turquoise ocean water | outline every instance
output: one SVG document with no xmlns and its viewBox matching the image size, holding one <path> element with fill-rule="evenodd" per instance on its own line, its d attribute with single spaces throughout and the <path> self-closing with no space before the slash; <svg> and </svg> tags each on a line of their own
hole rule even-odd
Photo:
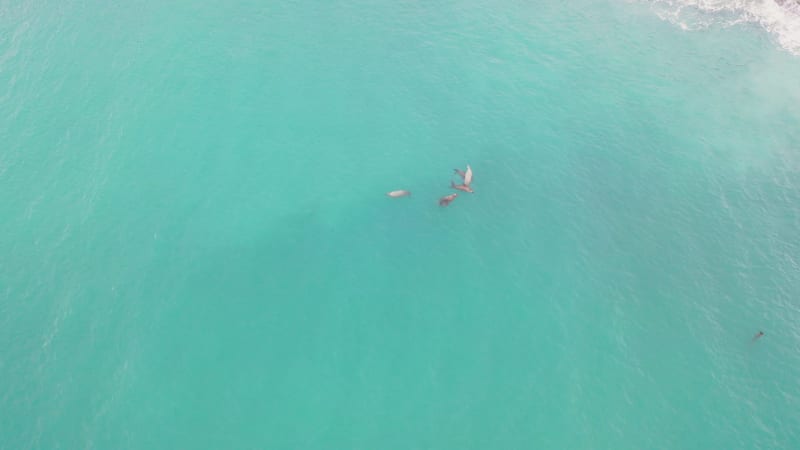
<svg viewBox="0 0 800 450">
<path fill-rule="evenodd" d="M 714 1 L 571 1 L 215 1 L 129 2 L 0 0 L 0 449 L 791 449 L 800 445 L 800 67 L 797 19 L 789 3 Z M 438 206 L 457 167 L 473 167 L 475 194 L 462 193 L 447 209 Z M 411 189 L 409 198 L 389 199 L 386 191 Z"/>
</svg>

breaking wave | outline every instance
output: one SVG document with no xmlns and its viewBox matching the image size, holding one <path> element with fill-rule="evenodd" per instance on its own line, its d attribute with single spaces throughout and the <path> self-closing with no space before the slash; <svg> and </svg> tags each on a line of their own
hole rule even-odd
<svg viewBox="0 0 800 450">
<path fill-rule="evenodd" d="M 718 26 L 728 27 L 743 24 L 755 24 L 766 30 L 773 38 L 776 43 L 791 53 L 800 56 L 800 0 L 653 0 L 654 9 L 661 18 L 669 21 L 687 30 L 698 30 Z"/>
</svg>

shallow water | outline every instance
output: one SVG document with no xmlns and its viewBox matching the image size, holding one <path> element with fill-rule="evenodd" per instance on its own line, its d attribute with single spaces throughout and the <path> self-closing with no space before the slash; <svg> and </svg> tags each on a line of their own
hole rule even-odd
<svg viewBox="0 0 800 450">
<path fill-rule="evenodd" d="M 138 2 L 123 4 L 30 1 L 0 4 L 0 192 L 0 380 L 0 449 L 117 448 L 454 448 L 790 448 L 798 441 L 800 376 L 797 254 L 800 189 L 800 60 L 770 30 L 753 21 L 727 27 L 730 12 L 704 11 L 719 22 L 683 29 L 663 14 L 665 2 L 448 2 L 436 4 L 355 1 L 328 5 L 306 2 Z M 457 167 L 475 170 L 474 194 L 461 194 L 448 208 L 437 207 Z M 411 189 L 412 197 L 389 199 L 386 191 Z"/>
</svg>

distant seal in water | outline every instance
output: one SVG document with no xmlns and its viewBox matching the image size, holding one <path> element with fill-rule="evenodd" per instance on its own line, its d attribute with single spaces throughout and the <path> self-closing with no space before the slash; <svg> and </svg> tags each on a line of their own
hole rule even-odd
<svg viewBox="0 0 800 450">
<path fill-rule="evenodd" d="M 454 189 L 459 190 L 470 193 L 474 193 L 474 192 L 469 186 L 464 184 L 458 185 L 451 181 L 451 187 Z"/>
<path fill-rule="evenodd" d="M 462 171 L 459 169 L 454 169 L 454 172 L 458 174 L 464 181 L 464 184 L 469 185 L 471 182 L 473 177 L 472 170 L 469 164 L 467 165 L 467 169 L 466 171 Z"/>
<path fill-rule="evenodd" d="M 470 193 L 475 193 L 470 186 L 473 176 L 472 170 L 470 166 L 471 165 L 467 165 L 467 169 L 465 172 L 458 169 L 454 169 L 455 173 L 462 177 L 464 184 L 458 185 L 451 181 L 451 187 L 455 189 Z"/>
<path fill-rule="evenodd" d="M 439 200 L 439 205 L 443 207 L 447 206 L 456 198 L 458 194 L 454 193 L 443 197 Z"/>
<path fill-rule="evenodd" d="M 411 192 L 406 190 L 396 190 L 387 193 L 387 196 L 394 198 L 409 196 L 411 195 Z"/>
</svg>

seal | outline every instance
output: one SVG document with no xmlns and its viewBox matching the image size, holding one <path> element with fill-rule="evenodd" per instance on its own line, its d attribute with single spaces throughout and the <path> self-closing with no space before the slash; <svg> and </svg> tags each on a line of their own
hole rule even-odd
<svg viewBox="0 0 800 450">
<path fill-rule="evenodd" d="M 410 196 L 412 192 L 405 190 L 396 190 L 394 191 L 388 192 L 386 195 L 393 198 L 397 198 L 401 197 Z"/>
<path fill-rule="evenodd" d="M 466 171 L 462 171 L 459 169 L 454 169 L 454 172 L 460 176 L 462 178 L 465 185 L 469 185 L 471 183 L 473 176 L 472 170 L 469 164 L 467 165 L 467 169 Z"/>
<path fill-rule="evenodd" d="M 462 177 L 464 183 L 457 185 L 451 181 L 451 187 L 455 189 L 470 193 L 475 193 L 470 186 L 473 177 L 473 173 L 469 164 L 465 172 L 458 169 L 454 169 L 455 173 Z"/>
<path fill-rule="evenodd" d="M 443 197 L 439 200 L 439 205 L 443 207 L 447 206 L 456 198 L 458 194 L 454 193 Z"/>
<path fill-rule="evenodd" d="M 474 191 L 469 186 L 464 184 L 458 185 L 451 181 L 451 188 L 458 190 L 459 190 L 470 193 L 474 193 Z"/>
</svg>

